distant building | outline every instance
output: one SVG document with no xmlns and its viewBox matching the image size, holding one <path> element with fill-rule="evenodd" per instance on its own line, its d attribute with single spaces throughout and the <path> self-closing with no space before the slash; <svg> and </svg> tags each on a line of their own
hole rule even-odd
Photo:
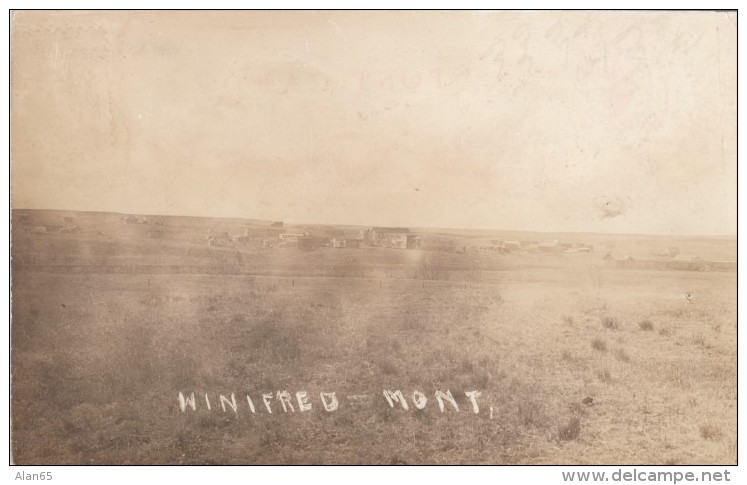
<svg viewBox="0 0 747 485">
<path fill-rule="evenodd" d="M 125 216 L 123 219 L 126 224 L 138 224 L 138 219 L 134 216 L 128 215 L 130 216 Z"/>
<path fill-rule="evenodd" d="M 324 236 L 331 238 L 335 238 L 344 239 L 346 233 L 342 230 L 333 228 L 326 228 L 323 232 Z"/>
<path fill-rule="evenodd" d="M 285 233 L 278 236 L 281 244 L 290 245 L 298 244 L 298 241 L 307 235 L 304 233 Z"/>
<path fill-rule="evenodd" d="M 410 232 L 408 228 L 384 227 L 374 227 L 365 232 L 364 240 L 367 244 L 372 246 L 392 248 L 408 248 L 408 236 Z"/>
<path fill-rule="evenodd" d="M 593 248 L 589 246 L 581 246 L 573 248 L 569 249 L 567 249 L 563 252 L 568 253 L 586 253 L 590 252 L 594 249 Z"/>
<path fill-rule="evenodd" d="M 347 240 L 343 238 L 332 238 L 331 242 L 331 246 L 334 248 L 346 248 L 347 246 Z"/>
<path fill-rule="evenodd" d="M 69 225 L 59 228 L 58 231 L 60 233 L 74 233 L 79 231 L 81 229 L 76 225 Z"/>
<path fill-rule="evenodd" d="M 604 261 L 609 261 L 607 262 L 615 261 L 615 258 L 611 252 L 607 252 L 601 259 Z"/>
<path fill-rule="evenodd" d="M 158 230 L 148 231 L 148 237 L 151 239 L 163 239 L 164 237 L 164 232 Z"/>
<path fill-rule="evenodd" d="M 71 216 L 64 216 L 63 218 L 63 222 L 67 225 L 71 225 L 74 224 L 75 219 Z"/>
<path fill-rule="evenodd" d="M 210 234 L 208 237 L 209 246 L 230 246 L 233 241 L 228 231 L 220 231 L 215 233 Z"/>
</svg>

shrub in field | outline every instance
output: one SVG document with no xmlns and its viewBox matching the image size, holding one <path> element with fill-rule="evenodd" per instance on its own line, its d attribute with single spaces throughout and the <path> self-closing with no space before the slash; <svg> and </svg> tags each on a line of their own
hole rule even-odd
<svg viewBox="0 0 747 485">
<path fill-rule="evenodd" d="M 592 348 L 601 352 L 606 352 L 607 350 L 607 345 L 605 341 L 601 339 L 597 338 L 595 338 L 592 342 Z"/>
<path fill-rule="evenodd" d="M 630 356 L 626 353 L 624 349 L 620 348 L 619 348 L 615 350 L 614 354 L 617 359 L 623 362 L 630 362 Z"/>
<path fill-rule="evenodd" d="M 576 417 L 571 417 L 566 425 L 559 428 L 558 433 L 558 439 L 561 441 L 571 441 L 577 439 L 580 434 L 581 427 L 580 420 Z"/>
<path fill-rule="evenodd" d="M 707 440 L 711 440 L 715 441 L 721 439 L 722 435 L 721 429 L 717 426 L 710 424 L 700 425 L 699 431 L 702 438 Z"/>
<path fill-rule="evenodd" d="M 693 343 L 698 346 L 702 348 L 708 348 L 709 346 L 706 341 L 704 336 L 702 335 L 697 335 L 693 337 Z"/>
<path fill-rule="evenodd" d="M 420 279 L 429 280 L 449 280 L 449 272 L 445 265 L 444 259 L 439 255 L 430 255 L 423 258 L 418 269 L 418 275 Z"/>
<path fill-rule="evenodd" d="M 521 423 L 526 426 L 534 426 L 542 423 L 542 410 L 540 404 L 534 401 L 526 401 L 528 402 L 523 402 L 518 406 L 517 411 L 518 416 Z"/>
<path fill-rule="evenodd" d="M 673 335 L 673 331 L 671 328 L 667 327 L 664 327 L 659 330 L 659 334 L 662 336 L 669 337 Z"/>
<path fill-rule="evenodd" d="M 614 330 L 618 330 L 619 326 L 617 319 L 613 317 L 605 316 L 607 317 L 603 317 L 601 322 L 603 327 L 609 329 Z"/>
<path fill-rule="evenodd" d="M 653 331 L 654 327 L 653 323 L 649 320 L 644 320 L 640 322 L 639 321 L 639 326 L 640 330 L 649 331 Z"/>
</svg>

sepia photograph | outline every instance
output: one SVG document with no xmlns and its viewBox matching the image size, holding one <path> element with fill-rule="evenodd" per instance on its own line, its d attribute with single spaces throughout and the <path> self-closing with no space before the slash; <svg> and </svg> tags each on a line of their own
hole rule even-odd
<svg viewBox="0 0 747 485">
<path fill-rule="evenodd" d="M 730 465 L 737 465 L 737 11 L 703 10 L 10 10 L 10 463 L 17 465 Z"/>
</svg>

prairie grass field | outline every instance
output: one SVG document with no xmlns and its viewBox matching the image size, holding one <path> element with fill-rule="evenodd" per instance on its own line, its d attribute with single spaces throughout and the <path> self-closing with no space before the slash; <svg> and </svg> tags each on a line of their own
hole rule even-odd
<svg viewBox="0 0 747 485">
<path fill-rule="evenodd" d="M 477 271 L 472 253 L 374 248 L 301 251 L 295 248 L 210 248 L 188 235 L 163 242 L 117 234 L 116 224 L 92 223 L 81 233 L 36 235 L 14 228 L 11 341 L 13 462 L 26 464 L 736 464 L 736 372 L 737 358 L 736 273 L 727 271 L 674 271 L 621 269 L 600 264 L 600 252 L 584 255 L 481 255 Z M 423 260 L 439 261 L 440 273 L 425 278 L 421 272 Z M 447 402 L 441 412 L 435 392 L 450 390 L 459 410 Z M 334 392 L 340 407 L 328 412 L 319 394 Z M 409 406 L 388 402 L 384 390 L 401 391 Z M 306 392 L 312 409 L 302 412 L 296 392 Z M 701 244 L 728 255 L 733 249 L 707 240 Z M 179 394 L 195 397 L 195 408 L 180 406 Z M 479 391 L 477 413 L 466 392 Z M 278 395 L 283 391 L 290 393 L 293 412 Z M 422 410 L 416 405 L 415 390 L 427 398 Z M 267 406 L 261 395 L 272 393 Z"/>
</svg>

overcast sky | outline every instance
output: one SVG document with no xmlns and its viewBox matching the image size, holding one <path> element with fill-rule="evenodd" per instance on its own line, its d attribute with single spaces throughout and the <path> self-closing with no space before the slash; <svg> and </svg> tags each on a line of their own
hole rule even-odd
<svg viewBox="0 0 747 485">
<path fill-rule="evenodd" d="M 12 22 L 12 207 L 253 218 L 317 223 L 671 234 L 736 234 L 736 15 L 705 12 L 16 12 Z"/>
</svg>

